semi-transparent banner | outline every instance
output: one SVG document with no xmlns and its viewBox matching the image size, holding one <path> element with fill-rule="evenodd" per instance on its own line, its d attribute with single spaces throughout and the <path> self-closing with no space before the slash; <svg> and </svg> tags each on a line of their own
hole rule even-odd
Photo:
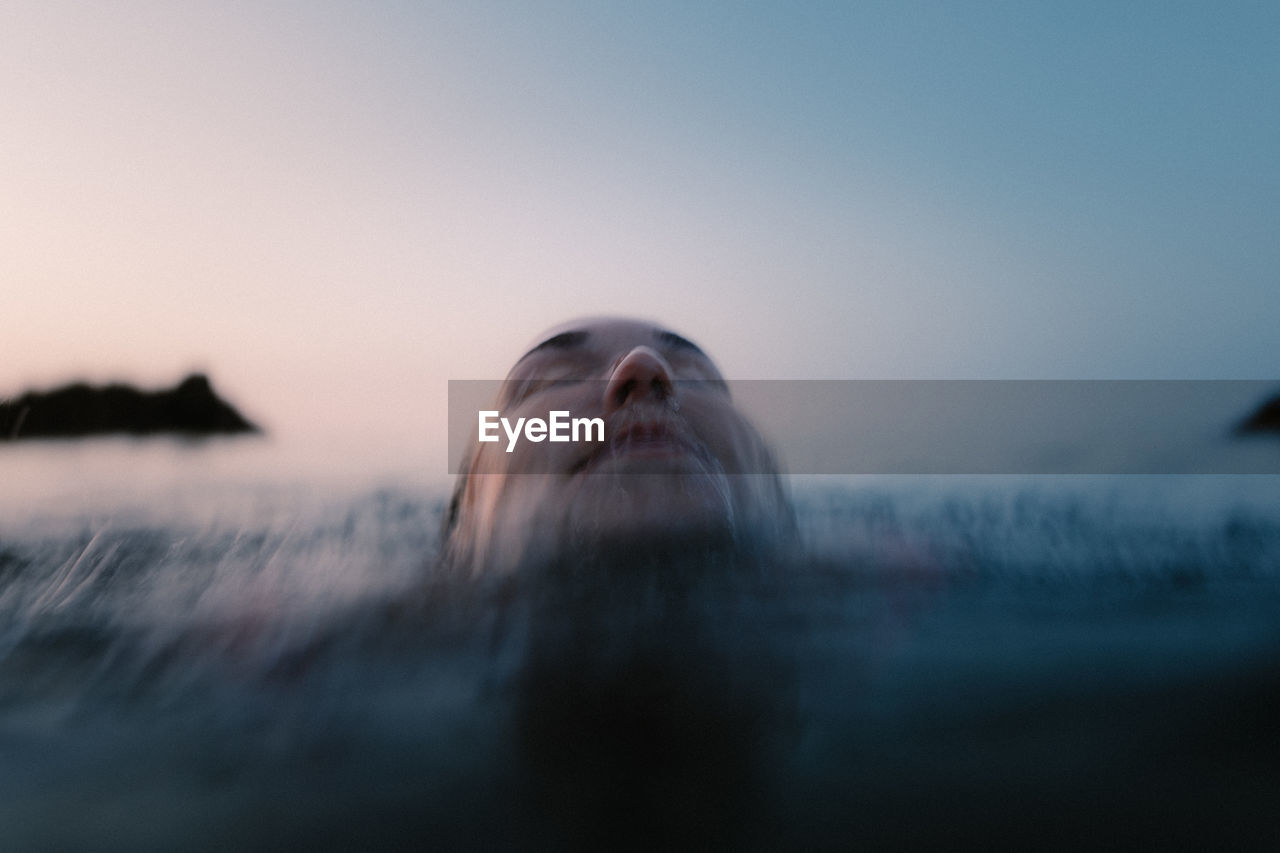
<svg viewBox="0 0 1280 853">
<path fill-rule="evenodd" d="M 540 465 L 539 452 L 589 461 L 617 451 L 627 436 L 672 434 L 714 450 L 742 417 L 762 436 L 782 472 L 800 474 L 1280 474 L 1280 432 L 1241 429 L 1243 424 L 1280 390 L 1279 381 L 1211 380 L 746 380 L 727 383 L 682 382 L 628 396 L 603 381 L 552 381 L 505 388 L 499 380 L 454 380 L 449 382 L 449 473 L 459 473 L 480 448 L 518 458 L 542 473 L 557 469 Z M 726 473 L 763 473 L 759 455 L 722 454 Z"/>
</svg>

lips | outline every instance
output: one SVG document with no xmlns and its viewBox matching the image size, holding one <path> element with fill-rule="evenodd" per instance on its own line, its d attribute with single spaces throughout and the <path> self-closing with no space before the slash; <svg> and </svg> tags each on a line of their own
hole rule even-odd
<svg viewBox="0 0 1280 853">
<path fill-rule="evenodd" d="M 619 425 L 611 424 L 612 434 L 606 446 L 579 461 L 572 473 L 592 470 L 606 463 L 615 462 L 627 464 L 633 461 L 642 465 L 644 460 L 662 460 L 689 457 L 701 457 L 704 453 L 701 443 L 692 438 L 687 428 L 668 419 L 651 419 L 628 420 Z"/>
</svg>

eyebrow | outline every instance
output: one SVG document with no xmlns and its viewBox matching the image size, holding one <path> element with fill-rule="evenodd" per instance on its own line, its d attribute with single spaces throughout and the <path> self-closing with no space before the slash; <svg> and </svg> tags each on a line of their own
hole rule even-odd
<svg viewBox="0 0 1280 853">
<path fill-rule="evenodd" d="M 588 331 L 577 330 L 558 334 L 542 342 L 527 352 L 520 360 L 522 361 L 537 352 L 550 349 L 563 350 L 577 348 L 583 346 L 589 337 Z"/>
</svg>

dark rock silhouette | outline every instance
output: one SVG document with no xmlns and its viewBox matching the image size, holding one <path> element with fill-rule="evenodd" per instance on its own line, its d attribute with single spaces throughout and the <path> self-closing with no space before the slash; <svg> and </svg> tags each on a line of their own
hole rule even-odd
<svg viewBox="0 0 1280 853">
<path fill-rule="evenodd" d="M 98 387 L 79 382 L 45 392 L 29 391 L 15 399 L 0 402 L 0 441 L 28 438 L 75 437 L 103 434 L 143 435 L 173 433 L 192 436 L 259 432 L 258 428 L 215 394 L 206 375 L 193 373 L 172 389 L 152 392 L 141 391 L 128 385 L 116 384 Z"/>
<path fill-rule="evenodd" d="M 1280 395 L 1276 395 L 1265 402 L 1248 417 L 1237 426 L 1236 431 L 1239 434 L 1274 433 L 1280 434 Z"/>
</svg>

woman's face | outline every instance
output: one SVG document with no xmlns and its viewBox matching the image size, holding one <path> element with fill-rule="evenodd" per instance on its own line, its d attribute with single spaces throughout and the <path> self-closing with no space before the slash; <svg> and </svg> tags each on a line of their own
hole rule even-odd
<svg viewBox="0 0 1280 853">
<path fill-rule="evenodd" d="M 548 419 L 551 411 L 569 412 L 571 417 L 603 420 L 604 441 L 534 442 L 521 437 L 511 449 L 504 433 L 497 442 L 478 443 L 456 503 L 450 549 L 466 549 L 468 562 L 513 566 L 577 549 L 610 545 L 629 549 L 657 541 L 727 541 L 789 513 L 778 481 L 775 462 L 757 432 L 735 407 L 723 377 L 707 355 L 689 340 L 652 324 L 630 320 L 608 319 L 575 322 L 554 331 L 516 363 L 502 386 L 495 408 L 512 425 L 520 418 Z"/>
</svg>

